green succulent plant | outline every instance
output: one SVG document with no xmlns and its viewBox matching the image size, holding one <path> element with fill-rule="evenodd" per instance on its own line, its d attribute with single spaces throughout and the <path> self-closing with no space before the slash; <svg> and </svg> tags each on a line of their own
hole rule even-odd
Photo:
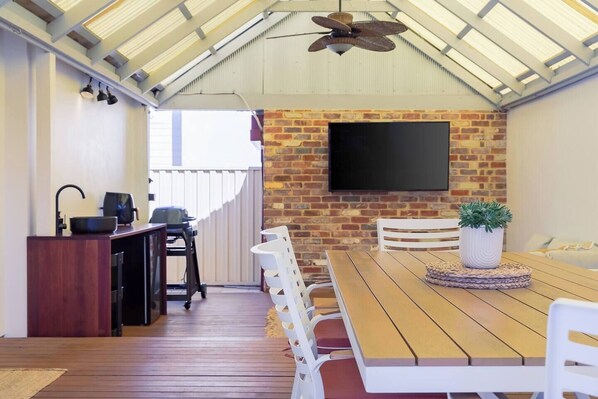
<svg viewBox="0 0 598 399">
<path fill-rule="evenodd" d="M 512 215 L 508 207 L 495 201 L 487 202 L 476 201 L 461 205 L 460 210 L 460 217 L 459 226 L 462 227 L 478 228 L 484 226 L 486 232 L 492 232 L 493 229 L 498 228 L 504 228 L 512 219 Z"/>
</svg>

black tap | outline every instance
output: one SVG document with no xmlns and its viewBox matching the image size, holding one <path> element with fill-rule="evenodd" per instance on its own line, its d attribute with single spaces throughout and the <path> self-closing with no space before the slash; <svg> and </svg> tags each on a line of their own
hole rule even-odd
<svg viewBox="0 0 598 399">
<path fill-rule="evenodd" d="M 68 184 L 59 188 L 57 192 L 55 197 L 56 215 L 56 230 L 55 234 L 58 236 L 62 236 L 62 230 L 66 228 L 67 226 L 63 219 L 60 215 L 59 204 L 59 196 L 62 191 L 67 188 L 71 187 L 76 189 L 80 192 L 83 199 L 85 199 L 85 194 L 79 186 L 72 184 Z"/>
</svg>

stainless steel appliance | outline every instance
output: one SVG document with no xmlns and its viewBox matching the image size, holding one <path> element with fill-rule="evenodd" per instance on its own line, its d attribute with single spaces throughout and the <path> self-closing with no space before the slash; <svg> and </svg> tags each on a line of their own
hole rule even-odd
<svg viewBox="0 0 598 399">
<path fill-rule="evenodd" d="M 133 195 L 129 193 L 106 192 L 103 204 L 103 212 L 104 216 L 116 216 L 118 219 L 118 224 L 130 224 L 135 220 L 139 220 L 138 209 L 134 205 Z"/>
</svg>

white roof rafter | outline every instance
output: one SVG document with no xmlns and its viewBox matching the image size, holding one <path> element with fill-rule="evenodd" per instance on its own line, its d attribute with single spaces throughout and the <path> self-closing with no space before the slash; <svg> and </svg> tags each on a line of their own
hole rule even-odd
<svg viewBox="0 0 598 399">
<path fill-rule="evenodd" d="M 532 7 L 522 0 L 499 0 L 499 2 L 521 18 L 544 33 L 548 37 L 568 51 L 588 66 L 594 55 L 592 50 L 591 50 L 581 43 L 574 37 L 552 21 L 546 17 L 538 10 Z"/>
<path fill-rule="evenodd" d="M 269 11 L 274 12 L 328 12 L 330 13 L 338 11 L 338 0 L 312 0 L 310 1 L 280 1 L 269 8 Z M 342 10 L 345 12 L 390 12 L 395 11 L 393 7 L 384 1 L 352 0 L 342 1 Z"/>
<path fill-rule="evenodd" d="M 118 47 L 174 9 L 178 7 L 185 0 L 170 0 L 159 2 L 135 18 L 135 20 L 125 25 L 93 47 L 88 50 L 88 55 L 94 64 L 105 57 L 118 48 Z"/>
<path fill-rule="evenodd" d="M 593 9 L 594 9 L 594 11 L 598 12 L 598 0 L 580 0 L 584 3 Z"/>
<path fill-rule="evenodd" d="M 146 79 L 139 84 L 141 91 L 145 94 L 164 80 L 168 78 L 191 62 L 201 54 L 212 46 L 216 44 L 238 29 L 253 18 L 260 14 L 279 0 L 256 0 L 241 11 L 229 18 L 227 22 L 217 27 L 209 33 L 206 39 L 190 46 L 187 50 L 177 56 L 153 73 Z"/>
<path fill-rule="evenodd" d="M 57 41 L 70 32 L 76 27 L 80 25 L 115 2 L 117 0 L 97 0 L 93 2 L 80 2 L 48 24 L 47 29 L 52 36 L 52 41 Z"/>
<path fill-rule="evenodd" d="M 443 26 L 431 17 L 408 1 L 406 0 L 388 0 L 392 5 L 412 18 L 451 47 L 485 70 L 491 75 L 502 82 L 518 94 L 523 93 L 524 85 L 520 82 L 508 72 L 472 47 L 457 38 L 450 30 Z"/>
</svg>

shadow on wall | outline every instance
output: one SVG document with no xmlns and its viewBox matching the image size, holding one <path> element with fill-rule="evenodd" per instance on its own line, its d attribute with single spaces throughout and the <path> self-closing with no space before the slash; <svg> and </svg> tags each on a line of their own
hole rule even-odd
<svg viewBox="0 0 598 399">
<path fill-rule="evenodd" d="M 152 209 L 162 206 L 180 206 L 186 208 L 190 216 L 196 217 L 198 234 L 196 240 L 201 281 L 211 285 L 260 285 L 260 278 L 259 266 L 249 251 L 250 247 L 261 240 L 259 233 L 262 222 L 262 168 L 250 168 L 248 169 L 154 169 L 150 171 L 150 177 L 153 181 L 150 185 L 150 192 L 155 194 L 155 202 L 151 204 Z M 178 271 L 184 272 L 183 258 L 169 258 L 169 272 L 172 263 L 176 262 Z"/>
</svg>

